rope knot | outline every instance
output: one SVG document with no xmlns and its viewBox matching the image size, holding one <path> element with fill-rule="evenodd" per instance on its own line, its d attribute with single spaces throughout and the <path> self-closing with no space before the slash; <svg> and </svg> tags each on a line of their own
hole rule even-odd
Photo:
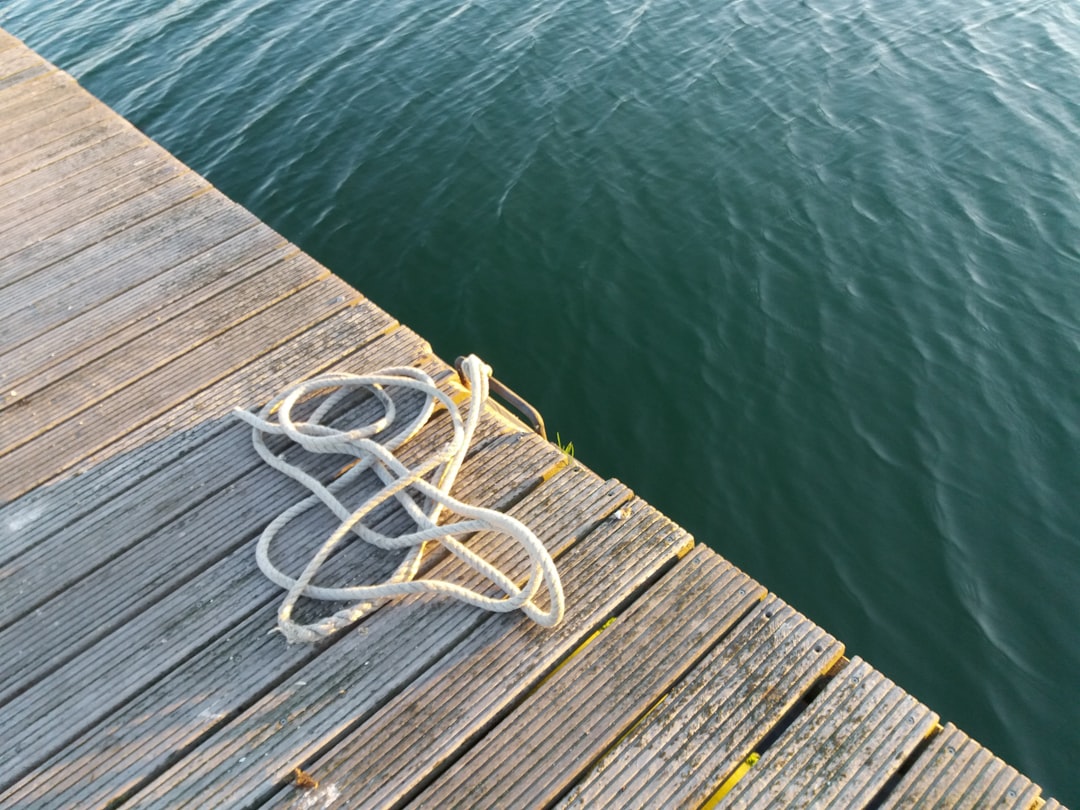
<svg viewBox="0 0 1080 810">
<path fill-rule="evenodd" d="M 234 414 L 253 427 L 253 447 L 268 465 L 304 485 L 311 494 L 285 510 L 263 530 L 256 547 L 256 562 L 267 577 L 288 592 L 278 611 L 278 628 L 289 643 L 313 643 L 330 636 L 364 616 L 384 599 L 422 592 L 439 593 L 497 613 L 519 609 L 539 625 L 553 626 L 561 620 L 565 605 L 560 579 L 550 554 L 533 532 L 510 515 L 460 502 L 449 494 L 473 436 L 487 396 L 492 368 L 471 354 L 458 367 L 471 394 L 467 416 L 463 419 L 456 403 L 423 371 L 408 367 L 387 368 L 370 375 L 326 374 L 298 383 L 275 397 L 256 414 L 236 408 Z M 406 549 L 404 559 L 383 583 L 333 587 L 313 586 L 313 578 L 345 538 L 351 535 L 384 549 Z M 278 569 L 270 560 L 269 547 L 286 524 L 322 503 L 341 521 L 296 579 Z M 444 579 L 415 580 L 427 543 L 438 542 L 501 591 L 503 596 L 492 596 Z M 523 587 L 457 538 L 488 530 L 518 542 L 529 556 L 530 572 Z M 284 436 L 310 453 L 346 454 L 358 459 L 328 486 L 271 451 L 265 442 L 268 435 Z M 454 435 L 440 451 L 414 468 L 407 467 L 393 452 L 421 431 L 438 404 L 446 407 Z M 382 415 L 367 424 L 346 431 L 323 422 L 350 394 L 368 392 L 381 405 Z M 412 530 L 388 537 L 363 522 L 375 508 L 395 499 L 414 525 Z M 302 596 L 319 600 L 353 602 L 349 607 L 310 625 L 293 622 L 292 609 Z M 381 440 L 398 418 L 397 405 L 388 392 L 396 388 L 421 392 L 424 400 L 418 414 L 399 431 Z M 370 469 L 383 485 L 352 510 L 337 497 L 349 483 Z M 293 410 L 302 398 L 321 393 L 327 397 L 305 421 L 294 418 Z M 440 527 L 438 520 L 445 509 L 464 519 Z M 543 586 L 549 595 L 549 608 L 543 610 L 533 600 Z M 423 495 L 421 507 L 411 493 Z"/>
</svg>

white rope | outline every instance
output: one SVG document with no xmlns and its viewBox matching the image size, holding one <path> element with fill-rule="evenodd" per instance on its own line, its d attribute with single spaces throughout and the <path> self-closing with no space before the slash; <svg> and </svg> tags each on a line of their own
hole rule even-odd
<svg viewBox="0 0 1080 810">
<path fill-rule="evenodd" d="M 307 487 L 312 493 L 280 514 L 264 529 L 256 548 L 257 565 L 269 579 L 288 592 L 278 611 L 278 628 L 289 642 L 313 642 L 323 639 L 360 618 L 373 608 L 376 600 L 422 592 L 440 593 L 497 613 L 519 609 L 541 626 L 555 626 L 563 617 L 564 599 L 560 580 L 551 555 L 535 535 L 518 520 L 494 510 L 471 506 L 448 495 L 470 444 L 488 392 L 489 367 L 472 354 L 465 360 L 464 371 L 471 394 L 467 417 L 463 420 L 456 404 L 425 372 L 407 367 L 389 368 L 372 375 L 327 374 L 296 384 L 270 401 L 257 415 L 237 408 L 233 413 L 253 427 L 253 447 L 268 464 Z M 333 551 L 350 535 L 384 549 L 406 549 L 405 556 L 387 580 L 379 584 L 329 588 L 312 585 L 312 580 Z M 342 521 L 296 579 L 277 569 L 269 558 L 269 546 L 286 525 L 321 502 Z M 268 448 L 264 439 L 269 434 L 286 436 L 310 452 L 347 454 L 360 460 L 327 487 Z M 524 588 L 456 538 L 479 531 L 491 531 L 519 542 L 530 558 L 530 572 Z M 491 596 L 442 579 L 415 579 L 427 544 L 436 540 L 471 568 L 492 582 L 504 595 Z M 454 436 L 439 450 L 415 468 L 406 467 L 392 452 L 417 434 L 432 414 L 438 402 L 449 411 Z M 383 407 L 383 415 L 369 424 L 343 431 L 319 423 L 341 400 L 358 391 L 370 392 Z M 363 523 L 378 505 L 395 498 L 416 526 L 414 530 L 394 536 L 383 535 Z M 420 390 L 426 398 L 418 416 L 382 443 L 372 439 L 392 426 L 397 415 L 394 401 L 387 392 L 393 388 Z M 310 625 L 293 622 L 292 610 L 301 596 L 322 600 L 354 602 L 351 606 Z M 335 494 L 369 468 L 382 480 L 383 487 L 353 510 L 345 506 Z M 332 391 L 307 420 L 294 420 L 291 411 L 303 396 Z M 544 584 L 551 605 L 544 611 L 533 600 Z M 444 509 L 466 519 L 440 526 L 437 521 Z M 409 491 L 423 495 L 422 509 Z"/>
</svg>

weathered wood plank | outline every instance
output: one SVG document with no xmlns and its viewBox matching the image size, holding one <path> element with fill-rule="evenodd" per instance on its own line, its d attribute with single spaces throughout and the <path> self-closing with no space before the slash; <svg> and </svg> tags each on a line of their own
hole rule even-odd
<svg viewBox="0 0 1080 810">
<path fill-rule="evenodd" d="M 9 47 L 0 52 L 0 88 L 14 85 L 34 77 L 53 67 L 29 48 Z"/>
<path fill-rule="evenodd" d="M 120 179 L 143 170 L 157 160 L 175 160 L 156 145 L 133 132 L 121 133 L 12 181 L 0 187 L 0 234 L 13 230 L 19 225 L 68 203 L 77 197 L 113 187 Z"/>
<path fill-rule="evenodd" d="M 160 598 L 180 586 L 235 547 L 224 542 L 231 534 L 250 535 L 282 510 L 281 492 L 302 492 L 286 478 L 260 463 L 250 445 L 250 435 L 237 448 L 238 433 L 228 430 L 203 455 L 203 460 L 214 465 L 210 485 L 187 498 L 183 492 L 186 482 L 175 475 L 192 469 L 174 464 L 170 478 L 178 500 L 188 500 L 183 520 L 159 520 L 152 530 L 115 518 L 115 509 L 85 519 L 87 540 L 70 549 L 62 544 L 63 536 L 54 537 L 17 561 L 21 577 L 15 584 L 26 594 L 20 604 L 6 607 L 6 628 L 0 635 L 0 671 L 0 702 L 10 699 Z M 127 593 L 123 604 L 107 616 L 94 616 L 94 606 L 116 581 L 123 582 Z M 317 461 L 327 475 L 336 471 L 342 460 L 321 458 Z M 48 580 L 44 567 L 52 568 L 52 560 L 66 563 L 55 581 Z M 371 350 L 355 357 L 386 359 L 385 347 L 373 346 Z M 398 342 L 393 359 L 408 360 L 411 347 Z M 61 609 L 73 614 L 65 623 L 54 623 L 51 618 Z M 39 582 L 40 591 L 28 586 Z"/>
<path fill-rule="evenodd" d="M 578 783 L 561 807 L 631 806 L 640 807 L 699 807 L 709 799 L 720 784 L 744 761 L 780 720 L 841 657 L 844 646 L 771 594 L 741 622 L 740 626 L 696 667 L 668 698 L 614 748 Z"/>
<path fill-rule="evenodd" d="M 385 313 L 366 302 L 361 306 L 349 307 L 290 340 L 113 443 L 111 456 L 106 450 L 100 461 L 92 458 L 85 469 L 77 464 L 76 473 L 93 471 L 93 475 L 80 475 L 40 488 L 0 508 L 0 561 L 7 561 L 82 520 L 101 505 L 107 503 L 190 454 L 235 423 L 228 416 L 233 406 L 254 407 L 290 383 L 335 367 L 331 364 L 362 349 L 375 358 L 424 357 L 431 348 L 411 331 L 400 327 Z M 168 489 L 160 496 L 168 499 Z"/>
<path fill-rule="evenodd" d="M 235 285 L 298 252 L 298 248 L 286 242 L 266 226 L 259 225 L 245 230 L 234 236 L 67 321 L 14 350 L 0 355 L 0 410 L 37 391 L 173 319 L 179 317 Z"/>
<path fill-rule="evenodd" d="M 284 486 L 284 478 L 264 466 L 251 449 L 249 429 L 232 419 L 229 428 L 158 473 L 100 503 L 98 508 L 80 517 L 78 542 L 73 542 L 61 519 L 53 522 L 54 529 L 4 566 L 3 588 L 10 596 L 0 613 L 0 647 L 13 657 L 0 663 L 0 701 L 8 698 L 107 632 L 137 605 L 130 596 L 121 610 L 83 627 L 84 616 L 59 624 L 50 621 L 55 612 L 81 604 L 81 613 L 89 616 L 101 593 L 120 571 L 130 591 L 141 583 L 153 599 L 198 570 L 200 548 L 211 558 L 221 550 L 205 550 L 220 523 L 231 523 L 242 511 L 253 524 L 280 510 L 280 504 L 267 499 L 267 492 Z M 349 369 L 364 363 L 407 362 L 415 360 L 415 343 L 376 340 L 367 350 L 351 354 Z"/>
<path fill-rule="evenodd" d="M 44 62 L 43 64 L 35 65 L 19 72 L 8 76 L 0 80 L 0 90 L 4 89 L 35 78 L 53 71 L 55 69 L 50 65 Z"/>
<path fill-rule="evenodd" d="M 222 514 L 214 533 L 208 533 L 200 553 L 176 543 L 160 551 L 169 558 L 168 564 L 146 550 L 144 567 L 110 565 L 114 582 L 118 568 L 124 570 L 125 600 L 136 604 L 126 610 L 125 622 L 62 667 L 34 681 L 31 687 L 0 709 L 0 724 L 20 717 L 22 730 L 7 741 L 16 757 L 0 764 L 0 784 L 8 785 L 27 768 L 62 749 L 64 745 L 207 646 L 210 641 L 258 612 L 263 612 L 264 628 L 272 622 L 272 611 L 265 611 L 281 592 L 262 576 L 252 561 L 250 542 L 271 516 L 305 492 L 279 474 L 282 484 L 266 481 L 242 497 L 231 497 L 233 513 Z M 471 467 L 504 492 L 514 487 L 521 475 L 516 466 L 536 461 L 531 455 L 500 453 Z M 299 519 L 296 550 L 303 554 L 302 542 L 314 549 L 337 521 L 315 511 Z M 408 453 L 427 453 L 447 440 L 448 422 L 409 442 Z M 264 515 L 239 521 L 235 512 L 250 510 L 260 501 Z M 336 467 L 333 459 L 323 457 L 317 466 L 326 474 Z M 176 568 L 202 565 L 193 578 Z M 491 474 L 492 457 L 508 465 Z M 117 666 L 125 670 L 122 678 L 114 677 Z M 371 491 L 382 485 L 372 476 Z M 162 588 L 162 577 L 174 580 Z M 391 509 L 389 520 L 397 520 Z"/>
<path fill-rule="evenodd" d="M 442 667 L 439 658 L 481 625 L 496 625 L 498 638 L 510 634 L 541 635 L 524 617 L 509 615 L 486 616 L 470 607 L 419 598 L 408 599 L 362 626 L 366 633 L 347 637 L 294 677 L 305 686 L 278 688 L 133 798 L 135 806 L 153 805 L 167 795 L 170 801 L 201 806 L 216 795 L 229 795 L 234 802 L 257 802 L 288 777 L 292 767 L 305 761 L 348 729 L 340 718 L 350 718 L 349 726 L 362 721 L 430 666 Z M 583 554 L 593 554 L 591 563 L 564 566 L 582 584 L 570 583 L 577 595 L 604 592 L 604 584 L 622 578 L 619 597 L 602 607 L 611 609 L 650 580 L 685 548 L 687 542 L 674 542 L 670 529 L 660 536 L 649 534 L 651 541 L 637 542 L 625 535 L 621 546 L 590 536 L 578 546 Z M 606 609 L 590 610 L 588 596 L 574 597 L 572 609 L 605 614 Z M 545 529 L 540 535 L 544 542 L 564 542 L 565 529 L 552 536 Z M 236 768 L 239 756 L 258 762 L 255 768 Z M 579 630 L 576 641 L 592 630 L 594 623 Z M 496 554 L 496 549 L 482 549 L 488 555 Z"/>
<path fill-rule="evenodd" d="M 42 108 L 36 108 L 28 114 L 9 120 L 0 121 L 0 160 L 18 154 L 33 143 L 36 131 L 51 121 L 68 117 L 84 112 L 94 106 L 103 106 L 85 92 L 75 92 Z"/>
<path fill-rule="evenodd" d="M 115 115 L 110 116 L 97 108 L 91 108 L 77 116 L 53 121 L 39 131 L 36 139 L 29 148 L 14 156 L 0 156 L 0 183 L 6 183 L 51 162 L 81 149 L 105 137 L 134 129 L 129 123 Z"/>
<path fill-rule="evenodd" d="M 251 317 L 329 274 L 327 270 L 303 254 L 296 255 L 229 289 L 227 294 L 213 298 L 182 316 L 167 321 L 158 328 L 84 367 L 74 371 L 42 391 L 20 398 L 0 412 L 0 447 L 13 449 L 88 408 L 190 351 L 217 337 Z"/>
<path fill-rule="evenodd" d="M 950 807 L 957 810 L 993 807 L 1027 809 L 1035 804 L 1041 792 L 1039 787 L 954 726 L 949 722 L 914 762 L 911 768 L 882 803 L 882 808 Z"/>
<path fill-rule="evenodd" d="M 9 39 L 3 43 L 4 47 L 0 48 L 0 77 L 22 70 L 29 64 L 39 64 L 46 60 L 24 45 L 20 47 L 14 47 L 22 44 L 17 41 L 13 42 Z"/>
<path fill-rule="evenodd" d="M 37 215 L 11 224 L 3 234 L 3 249 L 7 255 L 4 260 L 7 270 L 5 276 L 10 277 L 22 270 L 23 257 L 20 252 L 54 236 L 61 235 L 66 230 L 120 203 L 137 200 L 142 195 L 185 173 L 185 169 L 170 158 L 158 158 L 125 174 L 115 185 L 84 196 L 77 194 L 64 198 L 46 189 L 44 206 L 47 210 L 28 212 Z"/>
<path fill-rule="evenodd" d="M 95 239 L 78 252 L 42 268 L 35 260 L 28 266 L 22 261 L 23 251 L 8 258 L 10 273 L 22 273 L 26 277 L 6 286 L 0 305 L 0 315 L 4 316 L 1 339 L 10 346 L 24 342 L 27 331 L 36 334 L 93 307 L 97 301 L 104 300 L 171 268 L 244 230 L 259 225 L 256 218 L 212 189 L 207 188 L 141 219 L 136 224 L 118 233 Z M 175 174 L 179 165 L 165 162 L 162 177 L 156 166 L 145 183 L 161 183 L 143 191 L 131 201 L 134 205 L 145 200 L 156 208 L 160 190 L 188 177 Z M 62 309 L 62 301 L 67 301 L 69 309 Z"/>
<path fill-rule="evenodd" d="M 765 595 L 762 588 L 705 547 L 699 546 L 686 562 L 650 590 L 627 613 L 538 688 L 521 706 L 467 751 L 446 773 L 421 792 L 411 806 L 543 806 L 557 800 L 592 764 L 648 711 L 667 691 Z"/>
<path fill-rule="evenodd" d="M 0 115 L 5 120 L 12 120 L 31 111 L 44 108 L 76 92 L 85 92 L 70 75 L 63 71 L 54 69 L 0 90 Z"/>
<path fill-rule="evenodd" d="M 937 723 L 937 716 L 860 659 L 856 658 L 837 675 L 732 790 L 722 803 L 722 807 L 838 807 L 863 806 L 878 794 Z"/>
<path fill-rule="evenodd" d="M 111 447 L 117 439 L 188 399 L 194 394 L 358 299 L 354 290 L 335 277 L 329 277 L 303 289 L 145 377 L 73 418 L 61 423 L 27 443 L 9 452 L 0 451 L 0 499 L 11 500 L 68 469 L 89 455 Z"/>
<path fill-rule="evenodd" d="M 85 275 L 89 267 L 101 267 L 136 253 L 138 244 L 158 241 L 174 231 L 160 232 L 160 226 L 172 217 L 189 216 L 192 210 L 199 211 L 202 201 L 197 198 L 210 192 L 210 187 L 203 179 L 189 172 L 171 175 L 165 170 L 166 177 L 160 184 L 112 207 L 98 211 L 90 211 L 87 218 L 22 246 L 15 252 L 2 257 L 0 287 L 13 287 L 20 282 L 19 297 L 4 308 L 14 310 L 37 300 L 33 286 L 36 282 L 61 289 Z M 29 282 L 28 277 L 45 269 L 50 271 L 46 276 Z M 0 296 L 0 304 L 7 301 L 9 292 L 6 288 Z M 178 212 L 168 212 L 174 207 L 183 209 Z"/>
<path fill-rule="evenodd" d="M 615 516 L 631 494 L 615 482 L 602 483 L 588 470 L 571 467 L 559 473 L 557 489 L 550 486 L 531 495 L 521 518 L 529 526 L 542 526 L 577 510 L 583 516 L 571 522 L 582 528 L 564 532 L 566 544 L 589 531 L 587 541 L 576 545 L 559 558 L 567 599 L 567 616 L 557 628 L 547 630 L 520 621 L 508 630 L 504 622 L 490 622 L 474 632 L 430 670 L 421 675 L 334 748 L 313 763 L 303 765 L 333 790 L 337 802 L 351 806 L 387 806 L 421 786 L 460 754 L 464 746 L 518 704 L 537 683 L 632 596 L 625 575 L 603 558 L 605 554 L 632 557 L 631 551 L 647 556 L 675 546 L 676 557 L 690 548 L 689 536 L 638 500 L 627 510 L 635 514 L 623 520 Z M 271 805 L 286 805 L 296 796 L 286 789 Z M 599 515 L 605 521 L 593 529 Z M 644 586 L 638 578 L 634 589 Z"/>
<path fill-rule="evenodd" d="M 206 650 L 142 693 L 72 745 L 29 774 L 0 797 L 0 803 L 31 801 L 38 808 L 100 805 L 145 783 L 207 734 L 284 679 L 294 683 L 302 678 L 291 673 L 323 651 L 320 646 L 284 645 L 279 637 L 266 634 L 269 616 L 264 611 L 251 616 Z M 460 477 L 461 494 L 467 501 L 497 508 L 510 506 L 515 490 L 513 454 L 500 452 L 466 462 Z M 167 715 L 155 710 L 163 704 L 172 707 Z"/>
</svg>

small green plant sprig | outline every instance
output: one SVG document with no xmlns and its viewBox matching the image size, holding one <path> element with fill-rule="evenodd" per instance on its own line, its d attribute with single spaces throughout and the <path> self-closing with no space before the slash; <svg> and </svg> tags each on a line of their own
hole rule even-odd
<svg viewBox="0 0 1080 810">
<path fill-rule="evenodd" d="M 556 444 L 560 450 L 571 458 L 573 458 L 575 453 L 573 440 L 564 444 L 558 431 L 556 434 Z"/>
</svg>

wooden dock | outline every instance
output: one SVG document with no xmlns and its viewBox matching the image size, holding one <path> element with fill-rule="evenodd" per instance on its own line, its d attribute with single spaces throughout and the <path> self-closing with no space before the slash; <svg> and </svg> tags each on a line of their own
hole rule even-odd
<svg viewBox="0 0 1080 810">
<path fill-rule="evenodd" d="M 261 463 L 232 407 L 257 408 L 290 383 L 331 370 L 365 373 L 396 364 L 422 367 L 459 400 L 469 393 L 426 342 L 188 169 L 14 38 L 0 30 L 0 725 L 0 807 L 714 807 L 1058 807 L 1038 787 L 858 658 L 845 658 L 843 645 L 614 480 L 602 480 L 496 406 L 488 406 L 453 494 L 469 502 L 501 509 L 529 524 L 555 556 L 567 594 L 567 617 L 549 630 L 517 614 L 490 614 L 451 600 L 415 596 L 390 601 L 350 629 L 318 645 L 288 645 L 270 630 L 282 593 L 257 570 L 252 547 L 262 528 L 304 490 Z M 356 545 L 331 558 L 329 580 L 379 581 L 392 556 Z M 282 563 L 296 571 L 337 521 L 312 512 L 303 521 Z M 447 420 L 437 418 L 401 451 L 414 461 L 446 440 Z M 468 542 L 524 577 L 524 560 L 488 534 Z M 450 555 L 434 553 L 424 572 L 467 581 L 469 571 Z M 402 516 L 389 508 L 377 520 L 391 530 Z M 362 402 L 342 418 L 363 416 L 372 403 Z"/>
</svg>

